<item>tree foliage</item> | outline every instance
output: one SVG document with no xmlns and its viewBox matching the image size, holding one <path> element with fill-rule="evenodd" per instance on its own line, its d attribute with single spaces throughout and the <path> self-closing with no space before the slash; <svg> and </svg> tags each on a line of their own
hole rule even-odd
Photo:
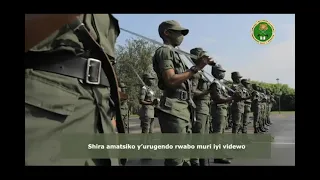
<svg viewBox="0 0 320 180">
<path fill-rule="evenodd" d="M 280 109 L 283 110 L 290 111 L 294 111 L 295 109 L 295 89 L 291 88 L 286 84 L 281 84 L 273 83 L 275 84 L 270 83 L 266 83 L 259 81 L 251 81 L 251 83 L 254 83 L 264 88 L 271 90 L 271 91 L 275 96 L 276 103 L 273 106 L 273 110 L 278 110 L 279 108 L 279 98 L 280 100 Z"/>
<path fill-rule="evenodd" d="M 279 110 L 279 97 L 280 99 L 280 107 L 281 111 L 294 111 L 295 109 L 295 89 L 289 87 L 287 84 L 267 83 L 259 81 L 250 80 L 251 85 L 252 84 L 256 84 L 259 86 L 270 90 L 275 97 L 276 103 L 273 104 L 273 106 L 272 110 Z M 227 81 L 224 83 L 230 87 L 231 87 L 232 83 L 232 81 Z"/>
<path fill-rule="evenodd" d="M 152 57 L 154 53 L 158 46 L 143 39 L 127 39 L 125 46 L 118 45 L 116 49 L 116 60 L 117 62 L 116 67 L 116 71 L 119 77 L 119 81 L 125 83 L 127 87 L 127 93 L 129 96 L 129 106 L 133 113 L 137 113 L 140 107 L 138 98 L 139 94 L 140 88 L 142 84 L 132 69 L 133 69 L 138 73 L 141 78 L 144 73 L 152 73 L 156 77 L 152 67 Z M 276 102 L 273 107 L 273 110 L 278 110 L 279 100 L 280 96 L 280 100 L 281 110 L 295 110 L 295 90 L 291 88 L 285 84 L 276 84 L 266 83 L 259 81 L 251 81 L 251 83 L 255 83 L 264 88 L 269 88 L 276 96 L 275 97 Z M 158 88 L 155 88 L 156 92 L 156 95 L 158 98 L 161 92 Z M 232 81 L 226 81 L 225 84 L 229 86 L 232 86 Z M 278 93 L 281 92 L 281 95 Z"/>
<path fill-rule="evenodd" d="M 139 94 L 140 88 L 142 84 L 141 82 L 134 72 L 133 69 L 137 72 L 141 79 L 144 73 L 152 73 L 156 77 L 152 67 L 152 58 L 155 50 L 159 47 L 143 39 L 127 39 L 125 46 L 118 45 L 116 49 L 116 71 L 119 77 L 120 82 L 126 83 L 127 89 L 127 93 L 129 96 L 129 100 L 128 104 L 132 112 L 136 113 L 140 107 L 138 98 Z M 159 96 L 160 92 L 159 88 L 155 88 L 156 92 L 156 96 Z"/>
</svg>

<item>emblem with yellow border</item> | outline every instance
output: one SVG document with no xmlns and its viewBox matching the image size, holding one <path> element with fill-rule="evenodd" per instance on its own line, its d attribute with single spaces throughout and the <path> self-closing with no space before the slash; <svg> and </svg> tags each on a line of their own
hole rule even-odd
<svg viewBox="0 0 320 180">
<path fill-rule="evenodd" d="M 266 20 L 258 20 L 253 26 L 251 30 L 251 33 L 252 37 L 257 43 L 262 44 L 268 44 L 274 39 L 275 33 L 275 29 L 271 22 L 270 22 Z"/>
</svg>

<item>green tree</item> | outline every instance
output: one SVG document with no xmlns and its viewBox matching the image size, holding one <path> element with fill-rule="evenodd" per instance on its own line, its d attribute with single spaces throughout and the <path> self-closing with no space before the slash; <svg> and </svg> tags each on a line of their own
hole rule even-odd
<svg viewBox="0 0 320 180">
<path fill-rule="evenodd" d="M 138 73 L 141 79 L 144 73 L 152 73 L 156 77 L 152 67 L 152 57 L 155 51 L 159 47 L 143 39 L 127 39 L 125 46 L 118 45 L 116 49 L 116 71 L 119 77 L 119 81 L 125 83 L 127 87 L 127 93 L 129 96 L 129 107 L 131 107 L 132 113 L 137 113 L 140 107 L 138 98 L 139 94 L 140 88 L 142 84 L 132 69 L 132 68 Z M 157 87 L 156 96 L 160 94 L 160 91 Z"/>
</svg>

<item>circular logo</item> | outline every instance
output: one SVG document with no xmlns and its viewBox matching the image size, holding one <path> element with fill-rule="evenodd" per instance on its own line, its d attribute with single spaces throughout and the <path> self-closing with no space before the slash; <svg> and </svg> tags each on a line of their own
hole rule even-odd
<svg viewBox="0 0 320 180">
<path fill-rule="evenodd" d="M 270 43 L 273 39 L 275 35 L 275 29 L 274 27 L 269 21 L 265 20 L 258 20 L 253 26 L 251 30 L 251 34 L 254 40 L 260 44 L 266 44 Z"/>
</svg>

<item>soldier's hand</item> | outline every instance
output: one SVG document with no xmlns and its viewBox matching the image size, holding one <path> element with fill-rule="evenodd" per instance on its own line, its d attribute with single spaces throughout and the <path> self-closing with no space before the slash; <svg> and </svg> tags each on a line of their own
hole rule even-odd
<svg viewBox="0 0 320 180">
<path fill-rule="evenodd" d="M 197 62 L 196 65 L 198 69 L 203 69 L 208 63 L 212 63 L 213 59 L 206 55 L 202 55 L 204 56 L 199 57 L 197 61 L 195 62 Z"/>
<path fill-rule="evenodd" d="M 159 102 L 158 103 L 158 99 L 154 99 L 152 103 L 153 105 L 157 106 Z"/>
<path fill-rule="evenodd" d="M 215 64 L 216 66 L 216 63 L 212 58 L 208 63 L 208 65 L 214 66 Z"/>
</svg>

